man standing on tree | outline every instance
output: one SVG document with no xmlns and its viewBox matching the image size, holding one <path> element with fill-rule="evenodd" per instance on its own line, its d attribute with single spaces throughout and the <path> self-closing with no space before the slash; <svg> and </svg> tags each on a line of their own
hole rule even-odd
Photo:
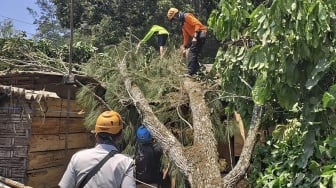
<svg viewBox="0 0 336 188">
<path fill-rule="evenodd" d="M 134 166 L 133 159 L 119 152 L 116 146 L 116 143 L 122 141 L 122 130 L 123 128 L 121 116 L 116 111 L 104 111 L 97 119 L 95 129 L 96 147 L 79 151 L 73 155 L 63 176 L 59 184 L 59 188 L 80 188 L 84 187 L 91 188 L 105 187 L 122 188 L 135 188 L 136 186 L 135 181 L 133 176 L 134 172 Z"/>
<path fill-rule="evenodd" d="M 186 76 L 191 76 L 195 74 L 196 74 L 200 67 L 199 62 L 200 55 L 203 47 L 205 43 L 207 34 L 207 29 L 199 20 L 195 18 L 193 14 L 189 13 L 184 13 L 175 8 L 170 8 L 168 11 L 167 16 L 170 21 L 176 20 L 180 21 L 182 26 L 183 40 L 183 56 L 187 55 L 186 54 L 186 51 L 189 47 L 188 58 L 188 72 Z"/>
<path fill-rule="evenodd" d="M 160 57 L 162 58 L 164 54 L 164 47 L 166 43 L 169 33 L 165 28 L 158 25 L 153 25 L 146 35 L 145 36 L 140 42 L 137 47 L 137 52 L 140 45 L 141 43 L 145 43 L 146 42 L 155 34 L 157 35 L 157 41 L 159 48 L 160 53 Z"/>
</svg>

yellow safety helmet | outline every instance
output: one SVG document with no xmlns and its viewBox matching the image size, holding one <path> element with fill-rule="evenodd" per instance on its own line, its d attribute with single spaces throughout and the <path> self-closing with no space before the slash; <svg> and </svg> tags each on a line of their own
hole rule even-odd
<svg viewBox="0 0 336 188">
<path fill-rule="evenodd" d="M 168 11 L 167 15 L 168 19 L 168 20 L 172 20 L 175 15 L 178 11 L 178 9 L 174 8 L 170 8 Z"/>
<path fill-rule="evenodd" d="M 114 111 L 106 111 L 99 115 L 99 116 L 97 119 L 95 127 L 95 133 L 103 132 L 113 134 L 117 134 L 123 129 L 122 120 L 120 114 Z"/>
</svg>

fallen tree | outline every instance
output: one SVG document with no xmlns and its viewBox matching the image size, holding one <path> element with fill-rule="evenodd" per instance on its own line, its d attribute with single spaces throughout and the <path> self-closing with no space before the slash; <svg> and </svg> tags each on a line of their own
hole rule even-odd
<svg viewBox="0 0 336 188">
<path fill-rule="evenodd" d="M 223 178 L 221 178 L 219 167 L 218 159 L 217 142 L 214 136 L 213 127 L 210 118 L 210 113 L 203 95 L 207 90 L 199 83 L 190 78 L 183 78 L 183 87 L 188 94 L 189 98 L 189 103 L 192 113 L 192 123 L 194 144 L 190 147 L 184 147 L 156 116 L 153 112 L 147 100 L 141 90 L 130 78 L 127 73 L 128 72 L 125 60 L 125 57 L 118 65 L 119 71 L 123 78 L 125 87 L 137 109 L 140 110 L 143 117 L 143 121 L 154 137 L 161 145 L 164 151 L 186 177 L 192 187 L 234 187 L 242 179 L 248 168 L 253 149 L 256 142 L 256 138 L 260 125 L 260 121 L 262 112 L 260 106 L 255 105 L 249 132 L 239 161 L 232 171 Z"/>
<path fill-rule="evenodd" d="M 190 146 L 184 146 L 166 126 L 159 119 L 153 111 L 149 101 L 148 101 L 143 93 L 142 88 L 137 85 L 129 74 L 125 56 L 122 60 L 119 60 L 118 69 L 114 70 L 121 75 L 124 85 L 124 89 L 126 89 L 133 104 L 142 114 L 143 121 L 154 137 L 158 141 L 169 158 L 179 169 L 183 173 L 190 183 L 191 187 L 234 187 L 244 176 L 250 163 L 251 154 L 256 141 L 256 136 L 260 125 L 261 107 L 255 106 L 252 119 L 246 141 L 240 159 L 235 167 L 226 176 L 221 177 L 220 169 L 218 161 L 217 141 L 214 135 L 214 128 L 211 119 L 210 110 L 204 96 L 208 90 L 207 86 L 190 78 L 182 78 L 182 84 L 183 92 L 187 93 L 188 99 L 188 106 L 191 110 L 192 118 L 191 128 L 193 133 L 193 144 Z M 99 95 L 94 97 L 104 105 L 109 105 L 104 101 L 99 99 Z M 56 69 L 60 72 L 67 76 L 67 70 Z M 46 65 L 45 67 L 53 71 L 53 67 Z M 80 86 L 79 80 L 75 80 Z"/>
</svg>

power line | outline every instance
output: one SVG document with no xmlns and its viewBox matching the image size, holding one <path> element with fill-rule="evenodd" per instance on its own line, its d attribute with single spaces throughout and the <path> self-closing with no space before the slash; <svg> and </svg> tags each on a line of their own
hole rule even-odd
<svg viewBox="0 0 336 188">
<path fill-rule="evenodd" d="M 36 24 L 29 23 L 29 22 L 17 19 L 6 16 L 4 16 L 0 14 L 0 17 L 3 17 L 8 19 L 15 20 L 15 21 L 30 25 L 34 25 Z"/>
<path fill-rule="evenodd" d="M 29 25 L 34 26 L 35 26 L 35 24 L 29 23 L 29 22 L 17 19 L 6 16 L 0 14 L 0 17 L 3 17 L 11 20 L 14 21 Z M 25 31 L 24 32 L 29 35 L 34 36 L 35 34 Z"/>
</svg>

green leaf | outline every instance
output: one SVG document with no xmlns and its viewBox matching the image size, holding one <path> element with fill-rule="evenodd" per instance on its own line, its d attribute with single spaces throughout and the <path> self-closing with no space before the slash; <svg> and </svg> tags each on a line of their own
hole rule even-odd
<svg viewBox="0 0 336 188">
<path fill-rule="evenodd" d="M 336 108 L 336 99 L 335 101 L 336 95 L 336 85 L 334 85 L 329 88 L 329 92 L 325 92 L 323 95 L 322 99 L 323 107 L 325 108 L 329 107 L 330 108 Z"/>
<path fill-rule="evenodd" d="M 323 59 L 318 62 L 318 63 L 314 68 L 311 73 L 310 77 L 307 81 L 305 85 L 308 90 L 312 89 L 318 82 L 322 78 L 326 71 L 330 66 L 332 62 L 330 61 L 325 60 L 327 59 Z"/>
<path fill-rule="evenodd" d="M 305 178 L 305 174 L 304 173 L 300 173 L 299 172 L 298 177 L 295 178 L 294 186 L 296 186 L 301 185 L 304 178 Z"/>
<path fill-rule="evenodd" d="M 268 86 L 266 81 L 266 77 L 260 76 L 257 80 L 252 90 L 252 97 L 255 102 L 260 105 L 264 104 L 269 98 L 270 100 L 271 90 L 269 86 Z"/>
<path fill-rule="evenodd" d="M 331 174 L 330 171 L 332 171 L 333 172 L 336 168 L 335 169 L 335 164 L 331 164 L 323 166 L 323 174 Z"/>
<path fill-rule="evenodd" d="M 336 187 L 336 173 L 333 173 L 332 180 L 332 187 Z"/>
<path fill-rule="evenodd" d="M 313 131 L 309 131 L 307 135 L 305 140 L 304 147 L 303 151 L 304 151 L 300 158 L 300 159 L 297 164 L 300 168 L 305 168 L 308 162 L 309 158 L 313 155 L 314 151 L 314 149 L 315 135 Z"/>
<path fill-rule="evenodd" d="M 327 92 L 326 91 L 323 95 L 322 100 L 324 109 L 325 108 L 330 107 L 334 108 L 336 107 L 336 103 L 335 98 L 334 96 Z"/>
<path fill-rule="evenodd" d="M 293 105 L 295 105 L 298 101 L 300 95 L 299 90 L 296 89 L 296 88 L 288 86 L 287 84 L 283 84 L 279 86 L 280 87 L 276 89 L 276 95 L 279 101 L 279 104 L 283 107 L 287 109 L 292 109 Z"/>
<path fill-rule="evenodd" d="M 332 135 L 328 136 L 325 142 L 331 147 L 332 147 L 336 148 L 336 136 L 335 135 Z"/>
<path fill-rule="evenodd" d="M 286 78 L 286 82 L 289 86 L 293 87 L 294 86 L 298 83 L 300 74 L 299 67 L 298 69 L 297 63 L 291 62 L 286 62 L 285 72 Z"/>
<path fill-rule="evenodd" d="M 319 175 L 321 173 L 320 166 L 320 164 L 314 160 L 312 160 L 310 161 L 309 170 L 312 171 L 314 174 Z"/>
<path fill-rule="evenodd" d="M 336 85 L 331 85 L 333 86 L 330 86 L 329 90 L 330 94 L 334 96 L 335 98 L 336 94 Z"/>
<path fill-rule="evenodd" d="M 333 115 L 330 115 L 329 120 L 330 124 L 333 129 L 336 129 L 336 115 L 335 114 L 331 114 Z"/>
</svg>

